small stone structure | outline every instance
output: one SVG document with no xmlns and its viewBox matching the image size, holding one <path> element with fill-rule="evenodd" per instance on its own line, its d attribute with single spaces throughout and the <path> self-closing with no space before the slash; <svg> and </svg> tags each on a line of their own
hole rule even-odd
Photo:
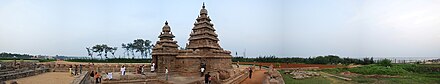
<svg viewBox="0 0 440 84">
<path fill-rule="evenodd" d="M 177 41 L 172 40 L 175 36 L 172 34 L 171 29 L 167 22 L 165 22 L 165 26 L 163 26 L 162 31 L 159 36 L 159 41 L 157 41 L 155 46 L 152 52 L 153 63 L 156 63 L 156 71 L 160 73 L 165 73 L 165 67 L 167 67 L 170 72 L 177 72 L 182 75 L 187 76 L 193 76 L 200 73 L 200 69 L 202 65 L 206 65 L 206 72 L 216 72 L 220 71 L 220 73 L 228 73 L 228 69 L 232 69 L 231 62 L 232 64 L 231 58 L 233 57 L 229 54 L 232 52 L 222 49 L 218 43 L 219 40 L 212 23 L 210 23 L 211 20 L 208 15 L 208 11 L 205 9 L 205 5 L 203 5 L 201 11 L 200 9 L 200 14 L 197 18 L 191 33 L 190 36 L 189 41 L 186 45 L 186 49 L 178 49 Z M 229 77 L 222 77 L 222 79 L 226 79 Z"/>
</svg>

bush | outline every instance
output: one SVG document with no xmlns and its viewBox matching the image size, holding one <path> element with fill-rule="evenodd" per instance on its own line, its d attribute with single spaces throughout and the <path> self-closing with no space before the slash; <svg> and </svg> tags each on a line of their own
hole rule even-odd
<svg viewBox="0 0 440 84">
<path fill-rule="evenodd" d="M 387 67 L 392 66 L 391 64 L 391 60 L 387 59 L 382 59 L 384 60 L 381 60 L 377 63 L 378 65 Z"/>
<path fill-rule="evenodd" d="M 352 72 L 363 74 L 369 75 L 373 74 L 390 75 L 401 75 L 406 74 L 409 72 L 407 71 L 401 67 L 389 67 L 374 65 L 369 65 L 367 66 L 359 67 L 348 69 L 351 73 Z"/>
</svg>

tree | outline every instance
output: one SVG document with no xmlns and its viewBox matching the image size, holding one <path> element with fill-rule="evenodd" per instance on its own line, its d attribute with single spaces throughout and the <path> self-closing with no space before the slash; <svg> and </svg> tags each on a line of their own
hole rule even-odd
<svg viewBox="0 0 440 84">
<path fill-rule="evenodd" d="M 130 49 L 126 44 L 122 43 L 121 45 L 123 46 L 121 47 L 125 49 L 124 54 L 124 59 L 127 54 L 129 57 L 129 51 Z"/>
<path fill-rule="evenodd" d="M 111 51 L 110 51 L 114 58 L 116 58 L 115 55 L 114 55 L 117 49 L 117 47 L 111 47 Z M 120 59 L 120 56 L 119 57 Z"/>
<path fill-rule="evenodd" d="M 93 51 L 92 53 L 93 50 L 88 47 L 86 47 L 86 49 L 88 53 L 88 54 L 91 58 L 93 61 Z"/>
<path fill-rule="evenodd" d="M 153 47 L 153 45 L 151 41 L 149 40 L 145 40 L 144 43 L 145 41 L 144 45 L 146 49 L 146 50 L 145 54 L 148 59 L 148 55 L 151 55 L 152 50 L 151 50 Z"/>
<path fill-rule="evenodd" d="M 92 47 L 93 51 L 93 52 L 97 52 L 99 54 L 96 56 L 100 56 L 102 61 L 102 53 L 104 50 L 102 46 L 103 45 L 98 45 L 100 44 L 96 45 Z"/>
<path fill-rule="evenodd" d="M 133 44 L 134 43 L 128 43 L 127 45 L 129 49 L 130 53 L 131 51 L 132 57 L 133 59 L 135 56 L 134 52 L 135 48 Z"/>
</svg>

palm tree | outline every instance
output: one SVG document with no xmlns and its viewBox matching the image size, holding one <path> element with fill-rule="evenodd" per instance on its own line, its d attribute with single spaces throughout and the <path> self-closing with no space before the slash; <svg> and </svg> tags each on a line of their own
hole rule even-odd
<svg viewBox="0 0 440 84">
<path fill-rule="evenodd" d="M 124 58 L 125 58 L 127 54 L 129 57 L 129 48 L 126 44 L 122 43 L 122 48 L 124 48 L 125 49 L 124 54 Z"/>
<path fill-rule="evenodd" d="M 141 56 L 142 59 L 143 57 L 145 53 L 144 53 L 146 49 L 144 45 L 145 43 L 146 42 L 142 39 L 138 39 L 134 40 L 134 44 L 133 42 L 134 47 L 136 50 L 136 52 L 140 52 Z"/>
<path fill-rule="evenodd" d="M 88 53 L 88 54 L 91 58 L 93 61 L 93 56 L 92 58 L 93 54 L 92 49 L 91 49 L 88 47 L 86 47 L 86 49 Z"/>
<path fill-rule="evenodd" d="M 136 57 L 135 56 L 134 51 L 135 47 L 134 47 L 133 43 L 128 43 L 127 45 L 129 50 L 131 53 L 132 54 L 132 58 Z"/>
<path fill-rule="evenodd" d="M 111 47 L 107 46 L 109 45 L 103 44 L 102 45 L 102 46 L 105 58 L 108 59 L 107 53 L 111 51 Z"/>
<path fill-rule="evenodd" d="M 149 54 L 150 56 L 151 54 L 151 50 L 153 47 L 154 46 L 150 43 L 153 43 L 149 40 L 145 40 L 144 42 L 145 50 L 147 52 L 145 52 L 147 59 Z"/>
<path fill-rule="evenodd" d="M 114 58 L 116 58 L 115 55 L 114 55 L 117 49 L 117 47 L 110 47 L 111 49 L 111 51 L 110 51 Z M 119 57 L 120 59 L 120 56 Z"/>
</svg>

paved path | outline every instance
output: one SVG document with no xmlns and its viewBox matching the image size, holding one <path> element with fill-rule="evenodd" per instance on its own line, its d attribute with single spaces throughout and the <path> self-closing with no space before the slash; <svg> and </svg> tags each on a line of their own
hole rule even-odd
<svg viewBox="0 0 440 84">
<path fill-rule="evenodd" d="M 267 71 L 263 69 L 264 70 L 255 70 L 252 75 L 252 77 L 250 80 L 249 78 L 245 79 L 242 83 L 241 81 L 241 84 L 262 84 L 263 81 L 265 77 L 264 71 L 265 72 Z"/>
</svg>

